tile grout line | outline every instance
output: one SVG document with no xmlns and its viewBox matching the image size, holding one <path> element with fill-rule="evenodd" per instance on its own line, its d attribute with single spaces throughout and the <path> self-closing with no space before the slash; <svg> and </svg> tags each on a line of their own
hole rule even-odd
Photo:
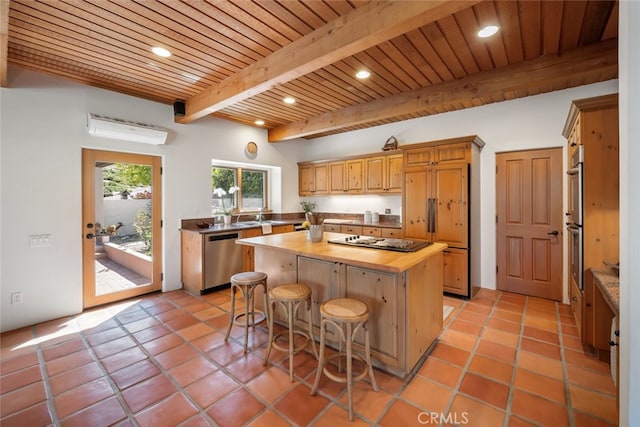
<svg viewBox="0 0 640 427">
<path fill-rule="evenodd" d="M 46 368 L 46 362 L 44 358 L 43 350 L 40 342 L 37 343 L 36 351 L 42 380 L 45 391 L 46 404 L 52 420 L 53 425 L 59 425 L 57 411 L 54 401 L 53 391 L 50 382 L 50 377 Z M 37 325 L 31 326 L 32 332 L 32 337 L 37 339 Z"/>
<path fill-rule="evenodd" d="M 296 424 L 285 415 L 280 412 L 274 405 L 284 398 L 285 394 L 281 395 L 271 403 L 267 402 L 253 392 L 247 385 L 247 383 L 235 377 L 232 373 L 227 370 L 226 366 L 221 365 L 211 357 L 208 353 L 201 350 L 191 343 L 191 341 L 187 341 L 187 343 L 209 360 L 218 366 L 218 370 L 223 372 L 227 376 L 237 380 L 239 387 L 230 392 L 213 403 L 210 406 L 214 405 L 239 389 L 243 389 L 265 406 L 264 408 L 249 419 L 245 421 L 245 424 L 250 422 L 256 419 L 268 410 L 272 411 L 280 417 L 295 426 Z M 230 315 L 230 311 L 223 309 L 218 305 L 211 302 L 200 296 L 189 295 L 192 297 L 198 298 L 210 305 L 224 311 Z M 199 322 L 211 327 L 205 320 L 199 319 L 192 313 L 180 306 L 174 303 L 179 308 L 196 319 Z M 247 352 L 243 357 L 253 354 L 260 359 L 260 356 L 254 353 L 264 346 L 264 344 Z M 284 372 L 284 369 L 277 364 L 272 363 L 271 366 Z M 203 408 L 200 412 L 203 412 L 207 420 L 211 419 L 206 413 L 207 408 Z M 231 335 L 228 341 L 240 345 Z M 191 421 L 194 417 L 190 417 L 182 422 L 181 424 Z M 212 327 L 218 332 L 224 332 L 215 327 Z M 261 325 L 255 327 L 262 330 L 264 329 Z M 260 376 L 262 373 L 248 381 L 250 381 Z M 303 379 L 298 376 L 301 385 Z M 177 330 L 171 333 L 177 333 Z M 215 424 L 215 420 L 211 420 Z"/>
<path fill-rule="evenodd" d="M 559 309 L 556 304 L 555 310 L 557 325 L 559 345 L 560 345 L 560 359 L 562 370 L 566 403 L 568 422 L 569 420 L 569 427 L 575 427 L 575 419 L 572 408 L 572 403 L 570 389 L 570 385 L 568 376 L 568 372 L 566 364 L 564 342 L 561 319 L 559 315 Z"/>
<path fill-rule="evenodd" d="M 520 330 L 518 336 L 518 342 L 516 348 L 516 353 L 514 357 L 513 369 L 509 385 L 509 393 L 505 410 L 507 415 L 504 422 L 504 427 L 508 427 L 509 421 L 512 415 L 512 410 L 515 388 L 515 383 L 518 367 L 518 358 L 520 354 L 522 342 L 524 337 L 525 319 L 527 309 L 529 302 L 529 297 L 524 295 L 524 302 L 520 320 Z"/>
</svg>

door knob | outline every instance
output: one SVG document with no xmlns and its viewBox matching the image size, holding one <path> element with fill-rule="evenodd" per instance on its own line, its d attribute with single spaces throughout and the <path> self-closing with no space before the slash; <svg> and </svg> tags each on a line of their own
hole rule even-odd
<svg viewBox="0 0 640 427">
<path fill-rule="evenodd" d="M 553 232 L 546 233 L 549 235 L 558 236 L 559 232 L 556 230 L 551 231 Z"/>
</svg>

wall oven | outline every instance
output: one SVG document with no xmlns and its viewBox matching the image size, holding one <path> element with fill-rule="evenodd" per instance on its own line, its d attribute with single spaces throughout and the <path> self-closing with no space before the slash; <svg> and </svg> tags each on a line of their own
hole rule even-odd
<svg viewBox="0 0 640 427">
<path fill-rule="evenodd" d="M 566 224 L 570 241 L 569 242 L 569 252 L 570 272 L 572 280 L 578 285 L 579 289 L 583 289 L 583 162 L 584 156 L 583 146 L 578 146 L 571 158 L 571 167 L 567 172 L 569 180 L 569 211 L 566 215 L 568 220 Z"/>
</svg>

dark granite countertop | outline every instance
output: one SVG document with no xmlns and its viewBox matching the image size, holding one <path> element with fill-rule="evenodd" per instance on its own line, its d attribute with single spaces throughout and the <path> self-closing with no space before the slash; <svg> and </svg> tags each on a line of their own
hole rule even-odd
<svg viewBox="0 0 640 427">
<path fill-rule="evenodd" d="M 619 315 L 619 277 L 617 271 L 609 267 L 603 268 L 591 268 L 595 281 L 596 285 L 603 295 L 609 305 L 616 315 Z"/>
<path fill-rule="evenodd" d="M 255 228 L 261 228 L 263 224 L 270 224 L 271 226 L 286 225 L 301 225 L 305 218 L 269 219 L 262 221 L 264 222 L 252 221 L 236 220 L 236 216 L 233 216 L 231 224 L 227 225 L 220 223 L 214 223 L 213 218 L 202 220 L 183 220 L 181 230 L 203 234 L 214 233 L 230 232 Z M 200 228 L 195 224 L 202 221 L 208 223 L 210 227 Z"/>
</svg>

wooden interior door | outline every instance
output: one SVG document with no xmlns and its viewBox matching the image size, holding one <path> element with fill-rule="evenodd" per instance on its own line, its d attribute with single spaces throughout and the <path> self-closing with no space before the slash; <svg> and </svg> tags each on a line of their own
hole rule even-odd
<svg viewBox="0 0 640 427">
<path fill-rule="evenodd" d="M 500 153 L 496 154 L 497 174 L 496 182 L 497 214 L 497 289 L 556 300 L 562 300 L 562 268 L 563 262 L 562 239 L 563 234 L 562 195 L 562 148 Z"/>
</svg>

